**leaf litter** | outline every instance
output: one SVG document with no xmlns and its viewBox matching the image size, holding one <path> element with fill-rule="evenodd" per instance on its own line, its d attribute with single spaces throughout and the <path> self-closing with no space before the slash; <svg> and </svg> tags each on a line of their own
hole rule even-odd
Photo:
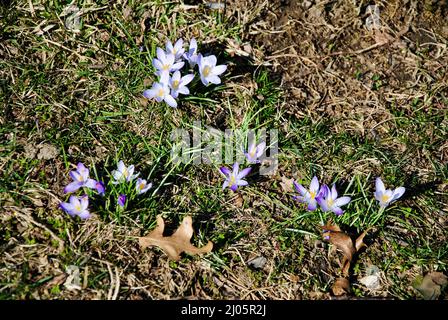
<svg viewBox="0 0 448 320">
<path fill-rule="evenodd" d="M 150 246 L 156 246 L 160 248 L 168 255 L 171 260 L 178 261 L 182 252 L 193 255 L 212 252 L 213 244 L 211 241 L 201 248 L 196 247 L 189 242 L 193 234 L 192 221 L 191 216 L 186 216 L 176 231 L 170 236 L 163 236 L 165 225 L 163 218 L 159 214 L 156 219 L 157 223 L 156 228 L 144 237 L 139 237 L 139 243 L 143 250 L 144 249 Z"/>
</svg>

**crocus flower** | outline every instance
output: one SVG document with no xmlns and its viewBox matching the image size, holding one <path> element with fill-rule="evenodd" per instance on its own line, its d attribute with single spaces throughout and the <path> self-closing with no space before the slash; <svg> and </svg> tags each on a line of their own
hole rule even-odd
<svg viewBox="0 0 448 320">
<path fill-rule="evenodd" d="M 183 46 L 183 41 L 182 39 L 178 39 L 174 45 L 174 47 L 171 41 L 168 41 L 166 45 L 166 51 L 168 54 L 172 54 L 175 58 L 175 60 L 176 60 L 180 59 L 183 55 L 185 51 L 185 50 Z"/>
<path fill-rule="evenodd" d="M 338 215 L 342 215 L 343 211 L 340 207 L 347 204 L 351 201 L 351 197 L 345 196 L 338 198 L 338 194 L 335 185 L 333 185 L 331 191 L 327 185 L 323 185 L 320 194 L 316 198 L 317 202 L 321 208 L 324 212 L 331 211 Z"/>
<path fill-rule="evenodd" d="M 115 180 L 112 184 L 117 184 L 125 181 L 127 182 L 131 181 L 135 178 L 138 177 L 139 173 L 133 175 L 134 171 L 134 165 L 130 165 L 129 167 L 126 167 L 123 161 L 121 159 L 118 164 L 118 170 L 116 170 L 112 171 L 112 174 Z"/>
<path fill-rule="evenodd" d="M 226 178 L 226 179 L 223 184 L 223 190 L 227 187 L 229 186 L 231 190 L 235 192 L 237 190 L 238 186 L 244 186 L 248 185 L 248 182 L 242 179 L 250 173 L 251 169 L 250 167 L 244 169 L 239 172 L 239 166 L 238 162 L 235 162 L 233 166 L 233 171 L 226 167 L 222 167 L 221 166 L 220 171 Z"/>
<path fill-rule="evenodd" d="M 161 48 L 157 48 L 156 52 L 157 54 L 157 60 L 155 57 L 153 60 L 153 66 L 157 69 L 156 73 L 160 78 L 160 82 L 161 82 L 166 84 L 169 78 L 169 74 L 180 69 L 184 66 L 184 62 L 175 62 L 175 56 L 172 54 L 166 54 Z"/>
<path fill-rule="evenodd" d="M 193 80 L 194 76 L 193 74 L 189 74 L 184 76 L 181 78 L 181 74 L 179 71 L 175 71 L 169 81 L 169 86 L 171 89 L 170 95 L 174 98 L 177 98 L 179 94 L 189 95 L 190 91 L 186 86 L 187 85 Z"/>
<path fill-rule="evenodd" d="M 300 195 L 301 196 L 298 196 L 292 197 L 296 200 L 300 202 L 308 204 L 307 210 L 312 211 L 316 210 L 317 206 L 317 199 L 320 195 L 321 197 L 322 192 L 320 192 L 319 184 L 318 180 L 316 176 L 314 176 L 310 183 L 309 190 L 307 190 L 300 184 L 294 181 L 293 183 L 296 190 Z"/>
<path fill-rule="evenodd" d="M 119 206 L 124 207 L 126 202 L 126 195 L 124 194 L 120 194 L 118 198 L 117 202 Z"/>
<path fill-rule="evenodd" d="M 403 195 L 405 191 L 405 187 L 399 187 L 392 191 L 393 190 L 387 189 L 386 191 L 384 184 L 380 178 L 378 177 L 375 184 L 376 186 L 376 190 L 374 194 L 375 198 L 379 201 L 380 206 L 384 208 L 391 203 L 395 201 Z"/>
<path fill-rule="evenodd" d="M 147 184 L 147 181 L 143 179 L 139 178 L 136 183 L 136 186 L 137 194 L 142 194 L 149 190 L 152 186 L 152 183 Z"/>
<path fill-rule="evenodd" d="M 92 179 L 89 178 L 89 171 L 82 163 L 78 163 L 77 166 L 77 170 L 73 171 L 70 172 L 70 175 L 74 181 L 67 185 L 64 189 L 64 193 L 74 192 L 75 191 L 82 187 L 85 187 L 94 189 L 96 185 L 96 181 Z"/>
<path fill-rule="evenodd" d="M 71 216 L 78 216 L 82 219 L 86 219 L 90 217 L 91 216 L 88 210 L 87 211 L 88 203 L 88 199 L 87 195 L 85 195 L 79 198 L 75 196 L 70 196 L 68 204 L 67 202 L 62 202 L 60 205 L 61 208 Z"/>
<path fill-rule="evenodd" d="M 151 89 L 146 90 L 143 92 L 143 96 L 149 99 L 154 99 L 158 102 L 164 101 L 170 106 L 174 108 L 177 107 L 177 103 L 173 96 L 172 97 L 170 89 L 167 84 L 161 82 L 159 83 L 155 82 L 157 83 L 154 83 Z"/>
<path fill-rule="evenodd" d="M 197 42 L 194 37 L 190 41 L 189 47 L 188 51 L 184 54 L 184 58 L 188 61 L 191 68 L 193 68 L 197 63 L 198 58 L 197 49 Z"/>
<path fill-rule="evenodd" d="M 217 84 L 221 83 L 221 80 L 218 76 L 222 74 L 227 69 L 227 65 L 216 65 L 217 61 L 216 56 L 212 55 L 205 57 L 201 56 L 203 55 L 199 53 L 197 61 L 199 68 L 200 77 L 203 84 L 207 86 L 210 83 Z"/>
<path fill-rule="evenodd" d="M 263 140 L 257 147 L 254 141 L 249 148 L 248 152 L 244 153 L 249 163 L 260 163 L 260 160 L 257 160 L 263 153 L 266 146 L 266 144 Z"/>
<path fill-rule="evenodd" d="M 97 181 L 95 187 L 96 191 L 101 195 L 105 195 L 105 186 L 103 182 L 99 181 Z"/>
</svg>

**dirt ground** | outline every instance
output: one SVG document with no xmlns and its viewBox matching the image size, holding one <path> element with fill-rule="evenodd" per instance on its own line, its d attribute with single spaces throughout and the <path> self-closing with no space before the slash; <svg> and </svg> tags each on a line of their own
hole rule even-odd
<svg viewBox="0 0 448 320">
<path fill-rule="evenodd" d="M 240 42 L 220 38 L 220 44 L 235 60 L 234 70 L 268 70 L 271 77 L 277 81 L 283 93 L 283 100 L 275 107 L 281 109 L 284 117 L 280 123 L 285 140 L 296 141 L 297 137 L 290 123 L 307 119 L 314 125 L 325 119 L 334 119 L 330 132 L 336 135 L 346 132 L 361 142 L 374 140 L 392 154 L 397 162 L 412 147 L 418 155 L 421 142 L 429 147 L 398 170 L 409 180 L 421 187 L 435 182 L 435 201 L 442 203 L 441 215 L 422 213 L 424 219 L 439 226 L 433 229 L 424 229 L 424 237 L 434 239 L 434 245 L 446 248 L 447 204 L 448 185 L 430 159 L 437 159 L 437 163 L 448 165 L 448 140 L 441 138 L 437 129 L 448 126 L 447 108 L 448 86 L 448 1 L 374 1 L 380 10 L 380 26 L 370 31 L 366 26 L 368 1 L 228 0 L 224 14 L 226 27 L 241 26 Z M 323 241 L 305 236 L 290 242 L 272 236 L 268 218 L 248 214 L 263 208 L 280 222 L 287 214 L 274 203 L 259 203 L 251 196 L 252 209 L 238 209 L 238 195 L 228 201 L 237 209 L 230 218 L 223 215 L 213 228 L 235 236 L 235 241 L 215 244 L 216 255 L 208 259 L 184 259 L 177 263 L 170 262 L 160 250 L 146 250 L 143 255 L 137 244 L 128 240 L 143 235 L 142 227 L 136 224 L 122 225 L 93 219 L 80 226 L 66 224 L 60 216 L 50 223 L 46 215 L 57 206 L 65 173 L 62 158 L 44 154 L 54 151 L 28 145 L 28 136 L 19 138 L 23 155 L 29 153 L 40 160 L 39 165 L 29 169 L 27 180 L 38 180 L 43 171 L 49 175 L 47 188 L 28 189 L 26 205 L 18 206 L 7 192 L 0 198 L 5 214 L 0 215 L 3 227 L 0 245 L 1 259 L 0 270 L 3 274 L 1 297 L 21 299 L 255 299 L 333 299 L 330 288 L 339 269 Z M 363 291 L 365 297 L 407 298 L 412 295 L 411 281 L 420 271 L 419 267 L 403 271 L 397 267 L 395 278 L 406 282 L 403 287 L 393 285 L 391 279 L 385 279 L 381 290 L 375 292 Z M 335 175 L 380 173 L 382 164 L 373 159 L 338 164 L 321 160 L 325 180 Z M 417 117 L 422 113 L 437 116 L 442 122 L 423 122 L 423 128 L 405 134 L 415 145 L 388 138 L 390 134 L 400 130 L 395 121 L 400 117 Z M 385 239 L 370 242 L 369 255 L 360 257 L 363 263 L 383 261 L 382 251 L 390 239 L 404 241 L 408 233 L 395 224 Z M 83 290 L 62 290 L 68 276 L 65 266 L 74 264 L 80 266 Z M 14 106 L 5 109 L 4 123 L 26 123 L 23 109 Z M 192 1 L 183 1 L 190 9 L 185 9 L 194 19 L 210 13 Z M 261 255 L 269 260 L 261 270 L 248 269 L 246 261 Z M 243 224 L 248 236 L 240 237 L 231 233 L 226 223 Z M 224 126 L 220 110 L 210 115 L 210 124 Z M 296 162 L 283 167 L 275 179 L 294 170 Z M 198 231 L 211 216 L 205 214 L 196 218 Z M 176 189 L 169 189 L 164 198 L 176 203 Z M 344 154 L 356 154 L 357 150 L 349 145 L 340 147 Z M 99 160 L 104 150 L 96 145 L 92 154 Z M 11 98 L 9 105 L 20 105 L 24 96 Z M 124 128 L 133 127 L 131 115 Z M 261 188 L 269 188 L 271 183 L 261 181 Z M 64 124 L 70 120 L 61 116 L 57 121 Z M 208 174 L 201 172 L 203 178 L 215 182 Z M 423 131 L 427 133 L 423 143 L 419 134 Z M 188 111 L 193 116 L 201 112 L 193 109 Z M 55 230 L 63 230 L 65 241 Z M 17 165 L 13 170 L 26 170 Z M 0 164 L 0 170 L 9 159 Z M 79 99 L 84 97 L 80 88 Z"/>
</svg>

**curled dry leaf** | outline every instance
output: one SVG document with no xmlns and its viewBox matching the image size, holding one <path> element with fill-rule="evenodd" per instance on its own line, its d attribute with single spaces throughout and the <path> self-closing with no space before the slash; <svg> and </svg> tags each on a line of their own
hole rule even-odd
<svg viewBox="0 0 448 320">
<path fill-rule="evenodd" d="M 293 183 L 294 179 L 293 178 L 289 179 L 283 176 L 281 176 L 281 180 L 280 185 L 282 190 L 286 193 L 290 193 L 294 192 Z"/>
<path fill-rule="evenodd" d="M 345 233 L 341 231 L 339 227 L 328 222 L 325 226 L 322 226 L 323 231 L 323 237 L 343 252 L 344 258 L 341 264 L 343 276 L 348 276 L 348 273 L 352 259 L 354 254 L 358 251 L 364 246 L 363 240 L 368 230 L 364 231 L 356 240 L 355 242 Z"/>
<path fill-rule="evenodd" d="M 194 246 L 189 242 L 193 234 L 192 219 L 190 216 L 185 217 L 179 227 L 172 236 L 163 237 L 164 226 L 165 227 L 163 218 L 159 214 L 157 217 L 157 225 L 155 229 L 146 236 L 139 238 L 139 243 L 143 250 L 149 246 L 157 246 L 167 253 L 170 259 L 176 261 L 180 259 L 180 253 L 185 252 L 191 255 L 212 252 L 213 244 L 210 240 L 205 247 L 199 248 Z"/>
<path fill-rule="evenodd" d="M 424 278 L 419 277 L 414 280 L 413 287 L 422 295 L 425 300 L 437 300 L 444 290 L 448 283 L 448 277 L 442 273 L 438 272 L 432 272 L 427 274 L 426 274 Z"/>
<path fill-rule="evenodd" d="M 335 296 L 339 296 L 344 295 L 350 292 L 350 284 L 347 278 L 338 278 L 335 282 L 332 287 L 332 291 Z"/>
</svg>

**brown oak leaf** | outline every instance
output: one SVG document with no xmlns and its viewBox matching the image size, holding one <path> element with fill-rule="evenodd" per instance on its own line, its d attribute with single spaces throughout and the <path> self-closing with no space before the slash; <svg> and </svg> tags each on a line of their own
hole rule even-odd
<svg viewBox="0 0 448 320">
<path fill-rule="evenodd" d="M 192 221 L 191 216 L 186 216 L 176 231 L 170 236 L 163 237 L 163 233 L 165 225 L 162 217 L 159 214 L 156 219 L 157 223 L 156 228 L 144 237 L 139 237 L 139 243 L 143 250 L 149 246 L 157 246 L 167 253 L 170 259 L 176 261 L 180 259 L 180 253 L 185 252 L 192 255 L 211 252 L 214 244 L 210 241 L 203 248 L 197 248 L 190 243 L 190 240 L 193 234 Z"/>
<path fill-rule="evenodd" d="M 341 264 L 342 272 L 343 276 L 348 276 L 350 265 L 354 254 L 358 251 L 364 246 L 363 240 L 368 230 L 364 231 L 356 240 L 355 243 L 346 233 L 342 232 L 340 228 L 336 225 L 332 225 L 329 221 L 325 226 L 322 226 L 323 231 L 324 229 L 323 237 L 342 251 L 344 258 Z"/>
</svg>

